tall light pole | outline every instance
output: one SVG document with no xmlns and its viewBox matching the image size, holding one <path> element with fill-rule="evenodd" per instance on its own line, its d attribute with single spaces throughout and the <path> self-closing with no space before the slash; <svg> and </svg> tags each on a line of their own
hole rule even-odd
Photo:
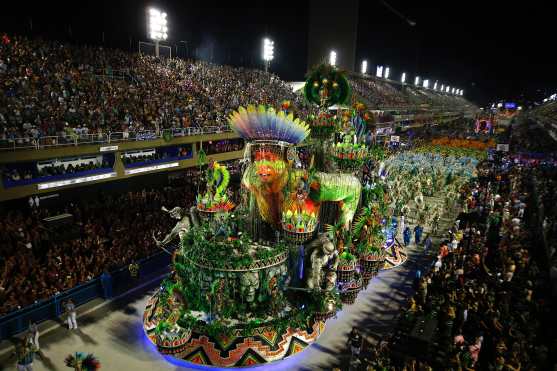
<svg viewBox="0 0 557 371">
<path fill-rule="evenodd" d="M 263 58 L 265 66 L 265 72 L 267 72 L 271 61 L 274 57 L 274 42 L 268 38 L 264 38 L 263 41 Z"/>
<path fill-rule="evenodd" d="M 167 34 L 168 30 L 167 23 L 167 16 L 166 12 L 161 12 L 160 10 L 153 8 L 148 9 L 149 17 L 149 35 L 151 39 L 155 41 L 155 54 L 158 58 L 159 54 L 159 42 L 167 39 Z"/>
</svg>

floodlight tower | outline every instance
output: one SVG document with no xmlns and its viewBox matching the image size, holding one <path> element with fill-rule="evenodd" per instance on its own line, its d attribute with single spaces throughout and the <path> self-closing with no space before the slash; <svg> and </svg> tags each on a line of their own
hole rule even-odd
<svg viewBox="0 0 557 371">
<path fill-rule="evenodd" d="M 368 65 L 367 60 L 363 60 L 362 63 L 361 70 L 361 72 L 364 76 L 367 72 L 367 69 Z"/>
<path fill-rule="evenodd" d="M 268 38 L 264 38 L 263 43 L 263 58 L 265 65 L 265 72 L 267 72 L 271 61 L 272 60 L 274 59 L 274 41 L 273 41 Z"/>
<path fill-rule="evenodd" d="M 155 8 L 151 8 L 148 10 L 149 16 L 149 22 L 148 26 L 150 38 L 155 41 L 155 54 L 158 58 L 159 54 L 159 42 L 167 39 L 168 32 L 167 21 L 167 14 Z"/>
<path fill-rule="evenodd" d="M 337 55 L 336 51 L 332 50 L 331 49 L 329 56 L 329 64 L 332 66 L 336 66 L 337 59 Z"/>
</svg>

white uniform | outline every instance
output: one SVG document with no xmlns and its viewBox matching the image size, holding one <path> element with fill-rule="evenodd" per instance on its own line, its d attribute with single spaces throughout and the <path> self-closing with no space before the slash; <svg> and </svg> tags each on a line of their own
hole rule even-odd
<svg viewBox="0 0 557 371">
<path fill-rule="evenodd" d="M 68 328 L 71 329 L 76 329 L 78 328 L 76 320 L 76 314 L 75 305 L 72 303 L 66 303 L 67 319 Z"/>
</svg>

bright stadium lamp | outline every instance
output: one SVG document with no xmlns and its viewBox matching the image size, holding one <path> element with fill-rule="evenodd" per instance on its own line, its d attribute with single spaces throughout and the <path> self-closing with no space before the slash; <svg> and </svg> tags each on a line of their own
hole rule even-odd
<svg viewBox="0 0 557 371">
<path fill-rule="evenodd" d="M 363 60 L 362 63 L 361 69 L 361 73 L 365 75 L 367 73 L 367 69 L 368 63 L 367 65 L 367 60 Z"/>
<path fill-rule="evenodd" d="M 383 66 L 377 66 L 376 69 L 376 77 L 382 77 L 383 75 Z"/>
<path fill-rule="evenodd" d="M 401 78 L 401 83 L 402 83 L 404 84 L 406 80 L 406 74 L 407 73 L 403 72 Z"/>
<path fill-rule="evenodd" d="M 267 72 L 271 61 L 274 59 L 274 42 L 268 38 L 264 38 L 263 41 L 263 58 L 265 66 L 265 72 Z"/>
<path fill-rule="evenodd" d="M 329 64 L 332 66 L 336 66 L 337 56 L 337 55 L 336 51 L 332 50 L 330 53 L 329 58 Z"/>
<path fill-rule="evenodd" d="M 437 87 L 438 83 L 439 82 L 435 81 L 433 86 L 433 90 L 437 90 Z"/>
<path fill-rule="evenodd" d="M 426 78 L 423 82 L 423 87 L 425 88 L 429 88 L 429 80 L 427 79 Z"/>
<path fill-rule="evenodd" d="M 418 76 L 416 76 L 414 81 L 414 85 L 418 86 L 420 82 L 420 77 Z"/>
<path fill-rule="evenodd" d="M 385 68 L 384 78 L 387 79 L 389 78 L 390 72 L 390 68 L 388 67 Z"/>
<path fill-rule="evenodd" d="M 149 22 L 148 26 L 149 34 L 150 38 L 155 41 L 155 54 L 158 58 L 159 54 L 159 42 L 167 39 L 168 35 L 167 18 L 167 14 L 155 8 L 149 8 L 148 12 L 149 14 Z"/>
</svg>

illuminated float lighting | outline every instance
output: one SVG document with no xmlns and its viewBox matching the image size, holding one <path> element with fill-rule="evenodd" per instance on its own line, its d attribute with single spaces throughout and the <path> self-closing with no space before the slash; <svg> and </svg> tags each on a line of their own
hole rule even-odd
<svg viewBox="0 0 557 371">
<path fill-rule="evenodd" d="M 414 85 L 418 86 L 420 82 L 420 77 L 418 76 L 416 76 L 414 81 Z"/>
<path fill-rule="evenodd" d="M 380 77 L 380 79 L 383 75 L 383 66 L 377 66 L 376 69 L 376 77 Z"/>
<path fill-rule="evenodd" d="M 385 68 L 384 78 L 387 79 L 389 78 L 390 74 L 390 68 L 388 67 Z"/>
<path fill-rule="evenodd" d="M 407 73 L 403 72 L 401 78 L 401 82 L 404 83 L 405 83 L 406 79 L 406 74 Z"/>
</svg>

